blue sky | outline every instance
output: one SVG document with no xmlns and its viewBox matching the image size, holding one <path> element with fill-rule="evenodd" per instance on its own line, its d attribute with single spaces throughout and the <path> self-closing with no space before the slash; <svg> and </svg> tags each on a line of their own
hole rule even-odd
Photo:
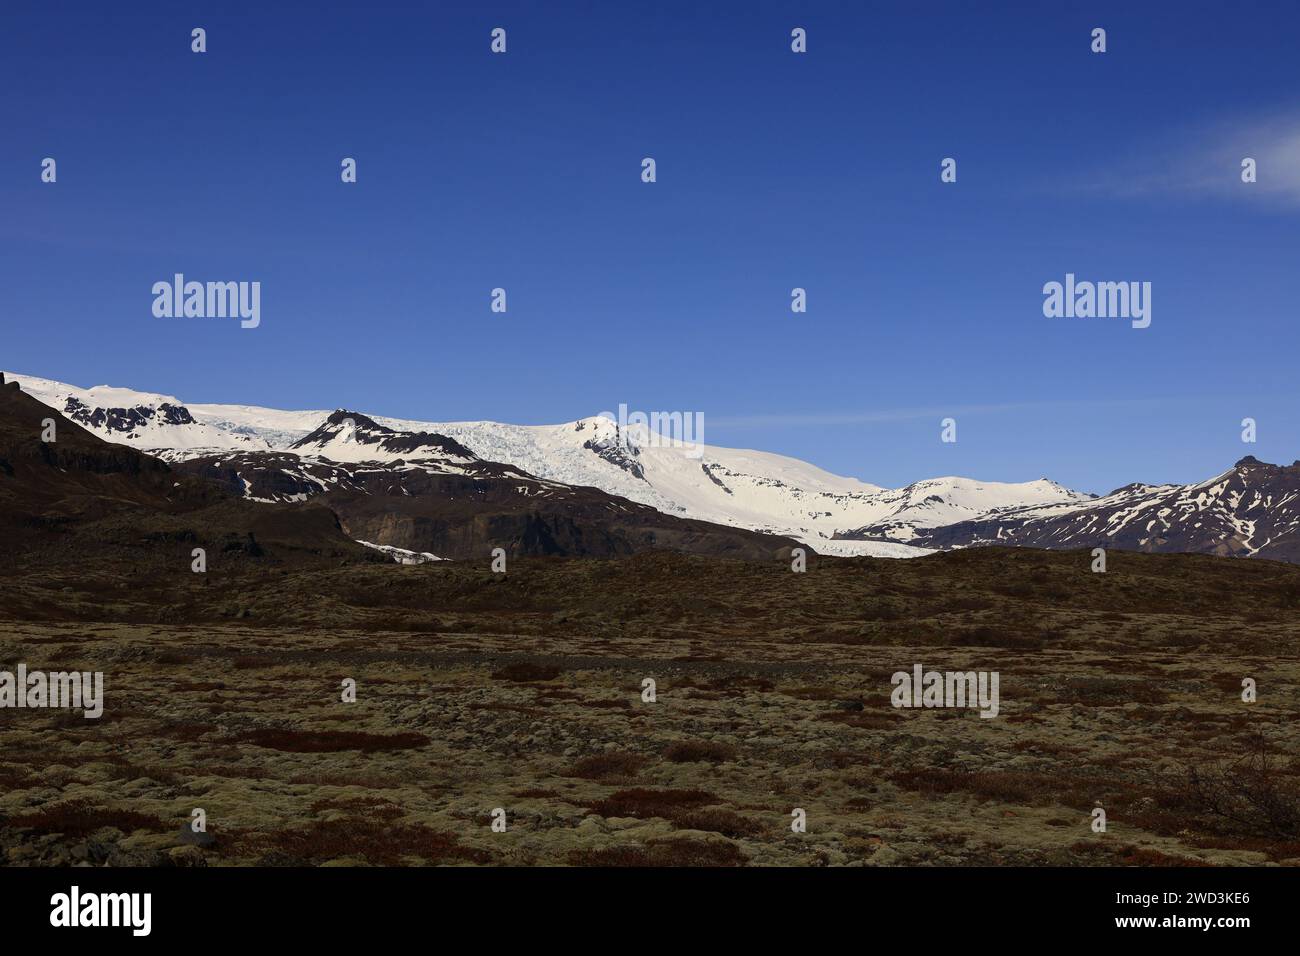
<svg viewBox="0 0 1300 956">
<path fill-rule="evenodd" d="M 653 3 L 6 3 L 0 16 L 0 367 L 87 385 L 128 385 L 193 401 L 355 409 L 407 418 L 555 423 L 615 408 L 704 412 L 706 442 L 783 452 L 883 485 L 954 473 L 994 480 L 1052 479 L 1099 493 L 1126 482 L 1208 478 L 1245 454 L 1287 463 L 1299 457 L 1296 276 L 1300 271 L 1300 89 L 1294 50 L 1300 15 L 1294 3 Z M 178 271 L 191 279 L 261 281 L 262 326 L 248 331 L 229 319 L 155 319 L 150 286 Z M 1138 331 L 1122 320 L 1044 318 L 1042 285 L 1070 272 L 1082 279 L 1152 282 L 1152 327 Z M 1242 156 L 1259 159 L 1259 183 L 1240 183 Z M 808 29 L 808 54 L 790 52 L 791 27 Z M 489 53 L 489 30 L 507 29 L 508 53 Z M 342 157 L 358 159 L 358 183 L 340 183 Z M 1241 418 L 1259 421 L 1258 444 L 1240 442 Z M 490 289 L 507 288 L 508 313 L 489 311 Z M 790 289 L 808 289 L 808 313 L 790 312 Z M 958 419 L 958 442 L 940 442 L 940 418 Z M 190 53 L 192 27 L 208 30 L 208 53 Z M 957 158 L 958 182 L 940 183 L 940 160 Z M 57 159 L 58 183 L 40 183 L 40 161 Z M 1089 51 L 1094 26 L 1107 28 L 1108 52 Z M 658 182 L 639 181 L 644 156 L 656 158 Z"/>
</svg>

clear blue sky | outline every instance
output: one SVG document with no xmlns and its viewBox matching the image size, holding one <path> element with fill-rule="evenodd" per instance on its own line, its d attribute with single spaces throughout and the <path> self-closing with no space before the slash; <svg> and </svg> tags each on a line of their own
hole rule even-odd
<svg viewBox="0 0 1300 956">
<path fill-rule="evenodd" d="M 618 407 L 704 412 L 707 442 L 782 452 L 883 485 L 950 473 L 1002 481 L 1051 477 L 1092 492 L 1129 482 L 1207 478 L 1245 454 L 1287 463 L 1300 456 L 1297 277 L 1300 273 L 1300 14 L 1295 3 L 560 3 L 4 2 L 0 26 L 0 366 L 81 384 L 129 385 L 194 401 L 356 409 L 408 418 L 556 423 Z M 1041 286 L 1069 272 L 1091 279 L 1152 281 L 1153 325 L 1140 331 L 1121 320 L 1045 319 Z M 177 271 L 197 280 L 260 280 L 263 324 L 152 317 L 150 286 Z M 1259 158 L 1259 184 L 1240 184 L 1240 157 Z M 791 27 L 808 29 L 809 53 L 789 52 Z M 958 419 L 958 443 L 941 444 L 939 418 Z M 489 30 L 507 28 L 508 53 L 489 53 Z M 358 159 L 359 183 L 340 183 L 342 157 Z M 1258 419 L 1259 444 L 1242 444 L 1239 421 Z M 509 312 L 489 312 L 489 291 L 507 288 Z M 1108 29 L 1108 53 L 1090 53 L 1092 27 Z M 809 312 L 790 313 L 793 286 L 808 289 Z M 190 53 L 192 27 L 207 28 L 208 53 Z M 939 162 L 957 158 L 958 183 L 940 183 Z M 58 183 L 39 182 L 43 157 L 57 158 Z M 640 182 L 642 157 L 657 159 L 658 183 Z"/>
</svg>

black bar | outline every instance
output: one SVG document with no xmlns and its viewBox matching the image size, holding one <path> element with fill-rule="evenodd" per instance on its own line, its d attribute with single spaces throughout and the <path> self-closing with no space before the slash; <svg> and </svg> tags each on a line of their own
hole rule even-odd
<svg viewBox="0 0 1300 956">
<path fill-rule="evenodd" d="M 784 928 L 825 933 L 842 928 L 862 940 L 897 939 L 944 944 L 1025 938 L 1053 930 L 1062 939 L 1127 936 L 1136 940 L 1206 938 L 1228 945 L 1254 930 L 1279 932 L 1294 919 L 1285 909 L 1295 893 L 1295 873 L 1287 868 L 1096 868 L 1090 869 L 886 868 L 690 870 L 636 870 L 468 868 L 376 869 L 149 869 L 0 869 L 7 941 L 33 936 L 136 939 L 130 927 L 51 927 L 54 894 L 124 893 L 150 893 L 150 939 L 169 943 L 272 940 L 337 944 L 385 933 L 421 933 L 436 923 L 438 940 L 450 941 L 452 932 L 495 942 L 516 935 L 536 946 L 564 939 L 664 941 L 687 920 L 732 941 L 754 934 L 756 941 Z M 1238 920 L 1244 916 L 1248 925 L 1159 925 L 1166 919 Z M 1117 925 L 1124 918 L 1154 919 L 1154 926 Z"/>
</svg>

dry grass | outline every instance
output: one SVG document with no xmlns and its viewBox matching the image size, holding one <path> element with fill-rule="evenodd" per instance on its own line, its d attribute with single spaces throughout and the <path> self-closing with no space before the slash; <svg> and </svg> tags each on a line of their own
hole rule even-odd
<svg viewBox="0 0 1300 956">
<path fill-rule="evenodd" d="M 374 865 L 393 866 L 415 861 L 429 864 L 460 863 L 488 863 L 492 858 L 488 852 L 462 846 L 455 836 L 418 824 L 396 823 L 367 816 L 315 822 L 304 828 L 288 828 L 266 833 L 244 833 L 237 835 L 241 847 L 259 857 L 264 864 L 293 866 L 316 865 L 327 861 L 353 860 Z"/>
<path fill-rule="evenodd" d="M 676 839 L 651 841 L 644 845 L 626 845 L 594 849 L 572 850 L 568 856 L 568 863 L 577 866 L 614 867 L 728 867 L 745 865 L 746 859 L 737 846 L 731 843 Z"/>
<path fill-rule="evenodd" d="M 609 561 L 515 561 L 508 581 L 469 566 L 349 566 L 303 573 L 212 576 L 205 587 L 144 562 L 139 573 L 79 565 L 63 579 L 78 589 L 92 575 L 98 622 L 70 620 L 68 603 L 50 604 L 64 619 L 5 621 L 5 659 L 36 661 L 56 647 L 107 673 L 106 714 L 96 722 L 71 712 L 7 711 L 0 734 L 0 864 L 69 865 L 77 841 L 104 845 L 96 860 L 124 866 L 166 863 L 187 806 L 205 806 L 216 843 L 184 853 L 215 864 L 440 863 L 639 865 L 1157 865 L 1194 860 L 1233 865 L 1300 862 L 1300 835 L 1294 834 L 1300 651 L 1288 589 L 1300 570 L 1263 562 L 1118 555 L 1105 576 L 1089 573 L 1087 555 L 986 550 L 910 561 L 821 560 L 803 576 L 778 567 L 659 554 Z M 971 710 L 893 710 L 889 675 L 917 664 L 938 670 L 999 670 L 1002 715 L 983 721 Z M 0 599 L 39 609 L 63 565 L 21 566 L 4 579 Z M 365 694 L 353 709 L 340 709 L 333 675 L 354 675 Z M 1269 734 L 1267 765 L 1243 760 L 1255 721 Z M 498 805 L 508 811 L 509 831 L 494 835 L 483 820 Z M 1259 702 L 1240 702 L 1241 675 L 1259 680 Z M 808 809 L 808 833 L 790 834 L 791 808 Z M 1090 812 L 1100 802 L 1110 832 L 1091 835 Z M 219 618 L 231 604 L 256 609 L 251 621 Z M 639 702 L 642 679 L 657 679 L 658 702 Z M 1200 791 L 1177 768 L 1196 767 Z"/>
<path fill-rule="evenodd" d="M 625 779 L 635 777 L 648 762 L 648 758 L 640 755 L 625 753 L 605 753 L 582 758 L 561 772 L 565 776 L 594 780 Z"/>
<path fill-rule="evenodd" d="M 697 790 L 632 788 L 617 791 L 605 798 L 598 801 L 591 806 L 592 811 L 606 817 L 659 817 L 670 820 L 672 814 L 720 802 L 717 796 L 709 792 Z"/>
<path fill-rule="evenodd" d="M 1186 768 L 1189 803 L 1202 809 L 1225 834 L 1263 837 L 1271 840 L 1293 842 L 1300 834 L 1300 777 L 1293 762 L 1279 756 L 1262 731 L 1257 727 L 1250 737 L 1241 755 L 1233 759 L 1202 767 L 1193 765 Z"/>
<path fill-rule="evenodd" d="M 48 806 L 36 811 L 11 817 L 5 824 L 10 827 L 35 830 L 40 833 L 61 834 L 66 837 L 83 837 L 103 828 L 112 827 L 127 833 L 138 831 L 161 831 L 170 829 L 173 825 L 155 816 L 131 810 L 102 807 L 85 798 Z"/>
<path fill-rule="evenodd" d="M 298 753 L 328 753 L 344 751 L 359 751 L 363 753 L 416 749 L 428 745 L 428 738 L 418 733 L 379 734 L 351 731 L 309 731 L 274 728 L 263 728 L 240 735 L 236 741 L 283 752 Z"/>
<path fill-rule="evenodd" d="M 519 683 L 546 682 L 558 678 L 563 672 L 559 667 L 524 661 L 513 663 L 494 671 L 491 675 L 493 679 Z"/>
<path fill-rule="evenodd" d="M 680 741 L 672 744 L 665 749 L 664 756 L 668 761 L 675 763 L 701 762 L 720 763 L 734 759 L 737 750 L 734 746 L 707 741 Z"/>
</svg>

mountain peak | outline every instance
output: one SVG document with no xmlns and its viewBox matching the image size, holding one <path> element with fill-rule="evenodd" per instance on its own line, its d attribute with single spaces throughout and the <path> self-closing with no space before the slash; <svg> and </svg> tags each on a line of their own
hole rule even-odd
<svg viewBox="0 0 1300 956">
<path fill-rule="evenodd" d="M 322 425 L 342 425 L 350 422 L 355 427 L 389 434 L 393 431 L 381 425 L 368 416 L 345 408 L 339 408 L 330 414 Z"/>
<path fill-rule="evenodd" d="M 414 459 L 434 459 L 455 460 L 462 463 L 478 460 L 473 452 L 447 436 L 423 431 L 401 431 L 382 425 L 369 416 L 340 407 L 332 413 L 316 429 L 289 446 L 290 451 L 301 452 L 339 461 Z"/>
</svg>

